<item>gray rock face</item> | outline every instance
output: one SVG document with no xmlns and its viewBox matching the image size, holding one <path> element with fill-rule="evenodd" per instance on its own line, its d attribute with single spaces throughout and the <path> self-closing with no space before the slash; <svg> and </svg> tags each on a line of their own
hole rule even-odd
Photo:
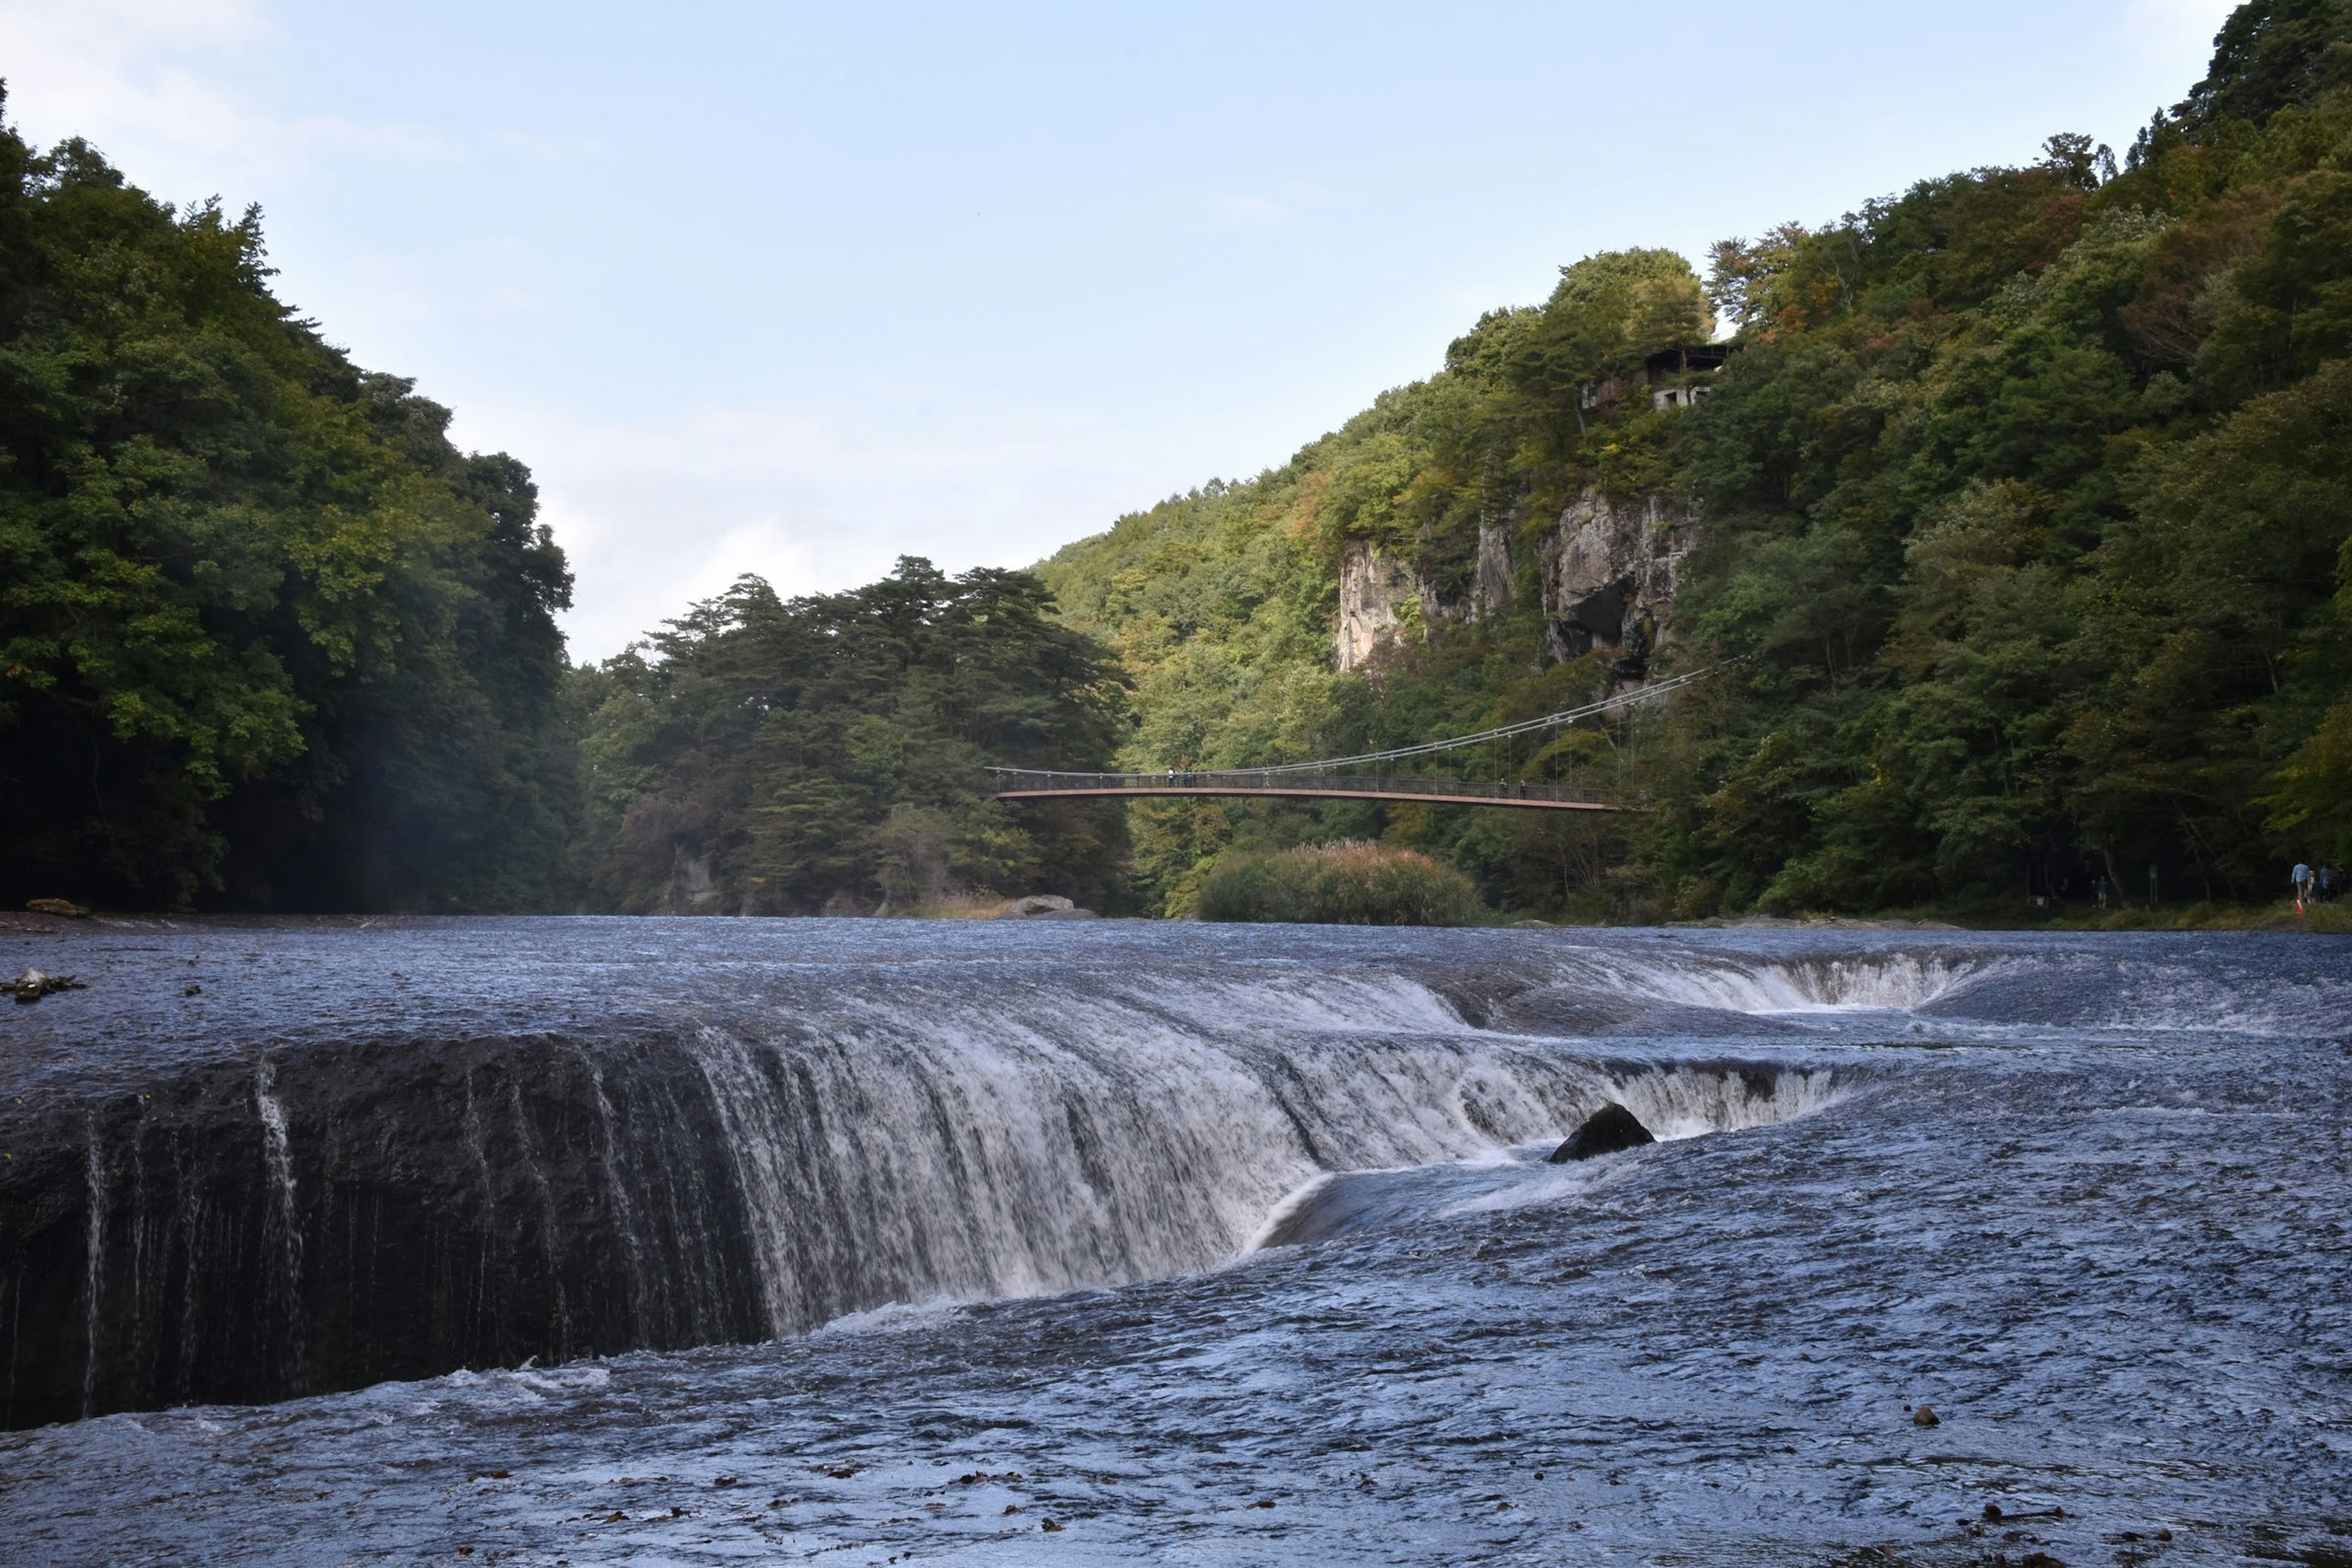
<svg viewBox="0 0 2352 1568">
<path fill-rule="evenodd" d="M 1590 488 L 1567 508 L 1537 543 L 1537 568 L 1548 658 L 1557 663 L 1601 650 L 1616 655 L 1621 679 L 1643 679 L 1649 657 L 1671 637 L 1673 597 L 1696 529 L 1692 507 L 1663 494 L 1620 500 Z M 1516 598 L 1511 519 L 1481 520 L 1466 586 L 1449 595 L 1426 578 L 1408 557 L 1365 540 L 1349 541 L 1342 556 L 1334 645 L 1335 666 L 1342 671 L 1364 668 L 1418 628 L 1500 613 Z"/>
<path fill-rule="evenodd" d="M 1421 591 L 1409 563 L 1382 552 L 1370 541 L 1357 540 L 1347 543 L 1341 563 L 1339 611 L 1333 652 L 1338 669 L 1353 670 L 1367 665 L 1382 646 L 1396 641 L 1402 623 L 1401 607 L 1411 603 L 1418 612 Z"/>
<path fill-rule="evenodd" d="M 1557 1164 L 1590 1159 L 1655 1142 L 1655 1137 L 1624 1106 L 1612 1102 L 1597 1111 L 1548 1157 L 1548 1163 Z"/>
<path fill-rule="evenodd" d="M 1508 607 L 1514 599 L 1513 568 L 1507 529 L 1497 521 L 1484 520 L 1479 522 L 1473 589 L 1473 612 L 1483 617 Z"/>
<path fill-rule="evenodd" d="M 1689 508 L 1657 494 L 1633 502 L 1616 501 L 1597 489 L 1588 489 L 1562 512 L 1553 531 L 1540 546 L 1539 563 L 1549 653 L 1557 660 L 1581 657 L 1599 647 L 1618 651 L 1622 673 L 1638 680 L 1645 672 L 1647 657 L 1670 637 L 1673 598 L 1696 526 Z"/>
<path fill-rule="evenodd" d="M 58 975 L 47 974 L 37 968 L 27 967 L 15 982 L 6 983 L 5 987 L 19 1005 L 38 1002 L 42 997 L 62 991 L 86 989 L 85 985 L 70 974 Z"/>
<path fill-rule="evenodd" d="M 696 913 L 709 911 L 720 897 L 713 877 L 709 854 L 688 855 L 683 843 L 674 847 L 673 866 L 665 904 L 665 912 L 676 914 Z"/>
</svg>

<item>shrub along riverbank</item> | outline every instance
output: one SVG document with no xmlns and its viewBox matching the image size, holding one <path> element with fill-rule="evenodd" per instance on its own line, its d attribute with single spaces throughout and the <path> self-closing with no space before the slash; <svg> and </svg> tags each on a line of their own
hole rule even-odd
<svg viewBox="0 0 2352 1568">
<path fill-rule="evenodd" d="M 1206 921 L 1382 925 L 1465 925 L 1491 917 L 1469 878 L 1418 850 L 1369 842 L 1343 842 L 1265 853 L 1237 852 L 1222 858 L 1201 882 L 1198 913 Z"/>
</svg>

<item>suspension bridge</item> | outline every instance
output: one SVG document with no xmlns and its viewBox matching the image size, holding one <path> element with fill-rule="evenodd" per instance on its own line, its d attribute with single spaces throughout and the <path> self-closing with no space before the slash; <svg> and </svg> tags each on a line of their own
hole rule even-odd
<svg viewBox="0 0 2352 1568">
<path fill-rule="evenodd" d="M 1696 681 L 1722 668 L 1719 663 L 1577 708 L 1461 736 L 1359 755 L 1243 769 L 1200 770 L 1172 769 L 1135 773 L 1088 773 L 992 767 L 1000 783 L 989 793 L 1000 799 L 1202 796 L 1279 797 L 1463 804 L 1529 809 L 1607 812 L 1633 809 L 1612 790 L 1529 781 L 1478 781 L 1391 773 L 1389 764 L 1568 725 L 1647 701 Z M 1354 767 L 1379 770 L 1369 773 L 1345 772 Z"/>
</svg>

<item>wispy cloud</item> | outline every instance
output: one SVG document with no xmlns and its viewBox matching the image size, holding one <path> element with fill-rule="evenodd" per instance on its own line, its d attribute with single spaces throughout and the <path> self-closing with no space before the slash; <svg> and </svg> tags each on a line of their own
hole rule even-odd
<svg viewBox="0 0 2352 1568">
<path fill-rule="evenodd" d="M 93 0 L 64 6 L 35 0 L 0 0 L 0 58 L 6 61 L 14 115 L 44 138 L 80 133 L 97 141 L 167 141 L 191 150 L 218 153 L 251 141 L 254 121 L 232 79 L 265 51 L 272 36 L 259 6 L 247 0 Z"/>
<path fill-rule="evenodd" d="M 604 155 L 608 150 L 608 144 L 603 138 L 563 134 L 537 133 L 509 129 L 501 129 L 491 133 L 489 140 L 499 146 L 546 163 L 561 163 Z"/>
<path fill-rule="evenodd" d="M 1218 220 L 1231 227 L 1262 227 L 1294 223 L 1312 208 L 1331 204 L 1335 199 L 1331 192 L 1312 184 L 1292 181 L 1252 191 L 1228 191 L 1213 194 L 1207 199 L 1208 209 Z"/>
<path fill-rule="evenodd" d="M 338 115 L 282 116 L 272 111 L 271 61 L 282 37 L 263 6 L 251 0 L 80 0 L 69 5 L 0 0 L 0 58 L 7 69 L 11 116 L 37 142 L 82 135 L 157 192 L 181 199 L 326 163 L 442 164 L 458 161 L 464 150 L 449 137 L 418 125 L 366 122 Z"/>
</svg>

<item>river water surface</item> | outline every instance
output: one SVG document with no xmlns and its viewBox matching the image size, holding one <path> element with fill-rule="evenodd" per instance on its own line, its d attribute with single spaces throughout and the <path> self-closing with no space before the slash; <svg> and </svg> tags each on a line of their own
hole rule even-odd
<svg viewBox="0 0 2352 1568">
<path fill-rule="evenodd" d="M 1702 931 L 1351 931 L 1110 923 L 456 920 L 302 925 L 130 924 L 0 939 L 1 956 L 91 983 L 0 1019 L 0 1143 L 24 1150 L 0 1281 L 20 1408 L 112 1411 L 0 1435 L 0 1563 L 2352 1563 L 2352 950 L 2326 938 Z M 405 1286 L 360 1270 L 362 1221 L 394 1236 L 412 1185 L 451 1265 L 446 1335 L 365 1352 L 438 1374 L 283 1399 L 356 1366 L 365 1300 Z M 251 1217 L 214 1222 L 163 1167 L 238 1142 Z M 1655 1146 L 1559 1167 L 1543 1155 L 1610 1100 L 1661 1135 Z M 445 1061 L 425 1131 L 365 1138 L 423 1090 L 337 1090 Z"/>
</svg>

